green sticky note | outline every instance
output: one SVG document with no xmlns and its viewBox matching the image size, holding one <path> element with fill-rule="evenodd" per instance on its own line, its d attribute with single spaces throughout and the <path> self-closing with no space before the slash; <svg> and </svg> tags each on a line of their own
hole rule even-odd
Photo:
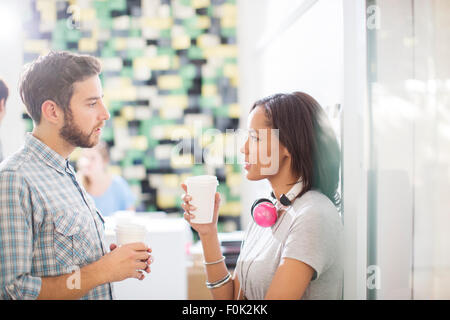
<svg viewBox="0 0 450 320">
<path fill-rule="evenodd" d="M 157 169 L 159 166 L 159 162 L 156 158 L 147 156 L 143 159 L 143 162 L 144 166 L 148 169 Z"/>
<path fill-rule="evenodd" d="M 191 5 L 191 0 L 180 0 L 179 2 L 181 3 L 179 4 L 190 7 Z"/>
<path fill-rule="evenodd" d="M 221 35 L 225 37 L 236 37 L 236 28 L 222 28 L 221 31 Z"/>
<path fill-rule="evenodd" d="M 71 42 L 78 42 L 81 37 L 81 31 L 76 29 L 67 29 L 66 34 L 66 41 Z"/>
<path fill-rule="evenodd" d="M 191 171 L 194 176 L 199 175 L 203 175 L 205 174 L 205 170 L 203 165 L 200 165 L 196 164 L 198 165 L 193 165 L 192 167 L 192 171 Z"/>
<path fill-rule="evenodd" d="M 203 50 L 200 48 L 196 46 L 191 46 L 188 50 L 188 58 L 192 60 L 203 59 Z"/>
<path fill-rule="evenodd" d="M 115 10 L 122 11 L 127 9 L 127 1 L 125 0 L 108 0 L 107 2 L 111 10 Z"/>
<path fill-rule="evenodd" d="M 202 95 L 199 99 L 199 105 L 203 108 L 214 108 L 218 107 L 217 103 L 217 99 L 214 97 L 203 97 Z"/>
<path fill-rule="evenodd" d="M 171 29 L 163 29 L 165 30 L 160 30 L 160 38 L 171 38 Z"/>
<path fill-rule="evenodd" d="M 127 57 L 133 59 L 137 57 L 142 57 L 143 55 L 143 51 L 144 50 L 135 48 L 136 49 L 128 49 L 127 52 Z"/>
<path fill-rule="evenodd" d="M 106 141 L 112 141 L 114 138 L 114 131 L 112 127 L 104 127 L 102 131 L 102 139 Z"/>
<path fill-rule="evenodd" d="M 123 78 L 124 77 L 132 78 L 133 76 L 133 69 L 130 67 L 123 67 L 121 71 L 120 70 L 120 74 Z"/>
<path fill-rule="evenodd" d="M 180 76 L 184 79 L 191 79 L 195 78 L 196 74 L 196 67 L 192 64 L 188 64 L 183 66 L 180 68 Z"/>
</svg>

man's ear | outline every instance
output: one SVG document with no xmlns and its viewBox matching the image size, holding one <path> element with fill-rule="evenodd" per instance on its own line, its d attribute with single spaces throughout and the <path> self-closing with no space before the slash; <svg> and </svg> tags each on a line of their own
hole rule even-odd
<svg viewBox="0 0 450 320">
<path fill-rule="evenodd" d="M 41 117 L 45 119 L 49 122 L 53 124 L 57 124 L 62 121 L 64 120 L 64 115 L 61 109 L 54 101 L 50 100 L 45 100 L 41 106 Z"/>
<path fill-rule="evenodd" d="M 0 100 L 0 112 L 3 111 L 3 110 L 5 106 L 5 98 L 1 99 Z"/>
</svg>

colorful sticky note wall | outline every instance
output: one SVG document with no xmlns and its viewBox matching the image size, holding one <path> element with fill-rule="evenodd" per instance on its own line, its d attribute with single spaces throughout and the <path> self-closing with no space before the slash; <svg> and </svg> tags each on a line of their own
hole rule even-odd
<svg viewBox="0 0 450 320">
<path fill-rule="evenodd" d="M 102 137 L 111 147 L 111 171 L 125 177 L 139 197 L 138 209 L 143 210 L 160 210 L 181 213 L 180 184 L 188 175 L 215 174 L 219 178 L 222 201 L 219 221 L 231 231 L 239 227 L 239 217 L 241 210 L 239 194 L 241 166 L 230 164 L 229 160 L 238 158 L 233 151 L 240 148 L 227 148 L 225 155 L 217 141 L 225 140 L 226 129 L 237 129 L 239 124 L 240 107 L 237 102 L 238 73 L 237 68 L 236 20 L 236 0 L 55 0 L 29 0 L 30 14 L 25 26 L 27 33 L 24 43 L 24 59 L 26 63 L 51 50 L 65 50 L 93 55 L 101 59 L 103 68 L 101 77 L 105 96 L 104 100 L 112 117 L 107 123 Z M 30 118 L 24 114 L 28 130 L 32 126 Z M 208 157 L 215 161 L 204 163 Z"/>
</svg>

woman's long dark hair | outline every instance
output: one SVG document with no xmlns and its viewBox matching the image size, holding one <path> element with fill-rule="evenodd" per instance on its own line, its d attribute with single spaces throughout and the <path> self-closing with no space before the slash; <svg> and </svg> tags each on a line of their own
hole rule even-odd
<svg viewBox="0 0 450 320">
<path fill-rule="evenodd" d="M 276 94 L 262 99 L 255 102 L 251 110 L 259 106 L 263 107 L 272 128 L 279 129 L 279 142 L 284 145 L 292 156 L 292 171 L 302 179 L 304 187 L 299 197 L 309 190 L 318 190 L 328 197 L 339 210 L 340 208 L 340 196 L 338 192 L 340 163 L 340 148 L 335 134 L 324 111 L 317 101 L 306 93 L 296 92 L 290 94 Z"/>
</svg>

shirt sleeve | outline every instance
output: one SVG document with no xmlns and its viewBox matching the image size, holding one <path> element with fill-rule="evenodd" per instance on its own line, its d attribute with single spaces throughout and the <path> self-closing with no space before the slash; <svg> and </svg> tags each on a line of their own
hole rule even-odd
<svg viewBox="0 0 450 320">
<path fill-rule="evenodd" d="M 282 254 L 282 258 L 292 258 L 303 262 L 314 268 L 314 274 L 312 280 L 318 279 L 322 273 L 328 269 L 332 264 L 338 251 L 337 230 L 333 226 L 331 217 L 327 217 L 327 212 L 323 212 L 318 208 L 311 208 L 296 217 L 289 231 Z"/>
<path fill-rule="evenodd" d="M 0 299 L 11 299 L 15 300 L 30 299 L 36 299 L 40 291 L 42 281 L 40 277 L 35 277 L 31 276 L 32 261 L 33 253 L 33 239 L 31 207 L 29 190 L 23 178 L 19 176 L 14 172 L 5 171 L 0 173 L 0 280 Z"/>
</svg>

